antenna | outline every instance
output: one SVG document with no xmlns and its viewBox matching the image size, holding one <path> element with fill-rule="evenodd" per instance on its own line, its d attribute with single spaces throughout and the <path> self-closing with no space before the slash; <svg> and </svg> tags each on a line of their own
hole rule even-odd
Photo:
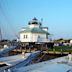
<svg viewBox="0 0 72 72">
<path fill-rule="evenodd" d="M 43 23 L 43 18 L 41 18 L 41 23 Z"/>
<path fill-rule="evenodd" d="M 42 26 L 43 20 L 43 18 L 41 18 L 40 26 Z"/>
</svg>

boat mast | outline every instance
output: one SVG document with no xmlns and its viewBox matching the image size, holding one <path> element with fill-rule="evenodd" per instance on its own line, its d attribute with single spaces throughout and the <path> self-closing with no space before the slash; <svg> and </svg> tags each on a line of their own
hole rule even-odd
<svg viewBox="0 0 72 72">
<path fill-rule="evenodd" d="M 2 36 L 1 27 L 0 30 L 0 40 L 2 40 Z"/>
</svg>

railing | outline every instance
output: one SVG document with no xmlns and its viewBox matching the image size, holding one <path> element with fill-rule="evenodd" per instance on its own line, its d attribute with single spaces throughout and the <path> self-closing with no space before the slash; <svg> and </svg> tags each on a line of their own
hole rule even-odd
<svg viewBox="0 0 72 72">
<path fill-rule="evenodd" d="M 47 49 L 48 50 L 42 52 L 46 53 L 53 54 L 62 54 L 60 55 L 65 54 L 69 54 L 69 52 L 64 52 L 63 49 L 61 49 L 58 51 L 55 49 L 51 50 Z"/>
</svg>

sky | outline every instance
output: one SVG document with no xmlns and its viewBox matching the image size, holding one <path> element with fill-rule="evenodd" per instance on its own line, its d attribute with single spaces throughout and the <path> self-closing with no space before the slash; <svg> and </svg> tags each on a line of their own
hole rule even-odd
<svg viewBox="0 0 72 72">
<path fill-rule="evenodd" d="M 17 38 L 18 34 L 22 27 L 27 27 L 28 25 L 28 21 L 32 20 L 35 16 L 40 22 L 41 20 L 42 18 L 43 20 L 42 25 L 44 26 L 42 27 L 47 27 L 49 28 L 48 32 L 52 35 L 50 37 L 53 39 L 57 39 L 61 38 L 68 39 L 72 39 L 72 0 L 0 0 L 0 26 L 3 40 L 4 39 L 13 39 Z"/>
</svg>

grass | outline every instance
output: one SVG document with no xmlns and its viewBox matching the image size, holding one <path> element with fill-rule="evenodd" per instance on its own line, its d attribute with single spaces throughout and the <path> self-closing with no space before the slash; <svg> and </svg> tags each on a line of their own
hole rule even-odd
<svg viewBox="0 0 72 72">
<path fill-rule="evenodd" d="M 49 51 L 55 51 L 62 52 L 60 51 L 65 52 L 72 52 L 72 46 L 56 46 L 52 48 L 48 48 Z"/>
</svg>

